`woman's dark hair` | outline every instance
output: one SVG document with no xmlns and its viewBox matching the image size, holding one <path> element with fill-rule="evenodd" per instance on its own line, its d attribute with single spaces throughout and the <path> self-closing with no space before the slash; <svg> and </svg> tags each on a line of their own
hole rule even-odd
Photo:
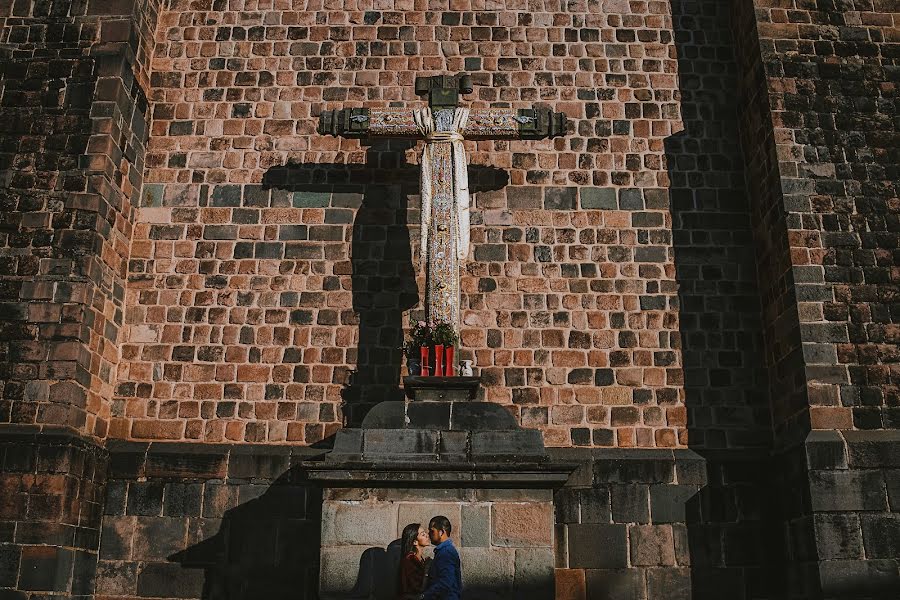
<svg viewBox="0 0 900 600">
<path fill-rule="evenodd" d="M 418 533 L 421 526 L 419 523 L 411 523 L 405 527 L 402 533 L 401 540 L 402 556 L 405 556 L 411 552 L 415 553 L 415 544 Z"/>
</svg>

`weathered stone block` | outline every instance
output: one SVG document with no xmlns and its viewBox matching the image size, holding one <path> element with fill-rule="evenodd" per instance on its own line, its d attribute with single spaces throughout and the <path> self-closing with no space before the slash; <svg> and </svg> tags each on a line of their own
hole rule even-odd
<svg viewBox="0 0 900 600">
<path fill-rule="evenodd" d="M 491 507 L 491 542 L 492 546 L 513 547 L 523 547 L 548 546 L 552 545 L 553 520 L 552 504 L 548 503 L 514 503 L 496 502 Z"/>
<path fill-rule="evenodd" d="M 883 472 L 885 479 L 891 507 L 900 507 L 900 469 L 883 470 Z"/>
<path fill-rule="evenodd" d="M 138 517 L 134 523 L 132 558 L 139 560 L 152 560 L 163 561 L 175 553 L 184 549 L 187 545 L 187 518 Z"/>
<path fill-rule="evenodd" d="M 214 518 L 222 518 L 227 511 L 237 506 L 239 495 L 239 486 L 209 482 L 204 485 L 203 512 L 203 517 Z"/>
<path fill-rule="evenodd" d="M 580 519 L 580 509 L 579 494 L 580 490 L 569 488 L 562 488 L 554 494 L 555 523 L 559 524 L 572 523 L 578 523 Z"/>
<path fill-rule="evenodd" d="M 612 520 L 616 523 L 648 523 L 650 519 L 649 486 L 637 484 L 630 484 L 626 485 L 610 485 Z"/>
<path fill-rule="evenodd" d="M 162 504 L 164 488 L 164 484 L 160 482 L 131 482 L 128 487 L 127 506 L 126 510 L 128 515 L 142 516 L 159 516 L 162 511 Z"/>
<path fill-rule="evenodd" d="M 204 571 L 195 569 L 185 569 L 178 563 L 151 562 L 144 564 L 138 573 L 137 588 L 137 595 L 145 597 L 180 598 L 195 598 L 200 596 L 203 589 Z"/>
<path fill-rule="evenodd" d="M 683 523 L 686 519 L 686 504 L 698 491 L 697 487 L 684 485 L 668 485 L 662 484 L 649 486 L 650 500 L 650 516 L 653 523 Z"/>
<path fill-rule="evenodd" d="M 809 468 L 819 470 L 846 469 L 849 465 L 843 440 L 836 431 L 814 431 L 808 434 L 805 443 L 807 462 Z"/>
<path fill-rule="evenodd" d="M 99 555 L 101 559 L 120 560 L 126 560 L 131 557 L 132 541 L 136 517 L 120 517 L 108 516 L 103 519 L 101 534 Z"/>
<path fill-rule="evenodd" d="M 819 570 L 820 582 L 823 596 L 829 598 L 852 598 L 872 596 L 877 597 L 889 597 L 893 590 L 900 589 L 900 573 L 898 573 L 897 564 L 895 560 L 871 560 L 844 560 L 824 561 L 820 563 Z"/>
<path fill-rule="evenodd" d="M 188 479 L 197 477 L 208 478 L 221 478 L 225 476 L 226 470 L 227 454 L 222 452 L 206 453 L 201 451 L 187 452 L 182 448 L 175 452 L 160 451 L 156 449 L 147 455 L 145 466 L 146 477 L 163 478 Z"/>
<path fill-rule="evenodd" d="M 578 501 L 580 505 L 580 523 L 610 523 L 612 519 L 610 491 L 608 486 L 602 486 L 584 490 L 579 490 L 578 495 Z"/>
<path fill-rule="evenodd" d="M 598 483 L 670 483 L 674 481 L 674 474 L 675 462 L 669 454 L 667 458 L 658 456 L 659 451 L 645 450 L 647 451 L 631 451 L 631 457 L 622 459 L 616 458 L 607 459 L 601 458 L 594 462 L 594 481 Z M 620 450 L 615 453 L 628 453 L 628 450 Z"/>
<path fill-rule="evenodd" d="M 863 557 L 863 540 L 859 518 L 854 514 L 818 514 L 814 516 L 815 526 L 816 545 L 819 558 L 823 560 L 846 559 L 859 559 Z"/>
<path fill-rule="evenodd" d="M 900 468 L 900 431 L 845 431 L 844 436 L 847 441 L 850 468 Z"/>
<path fill-rule="evenodd" d="M 231 452 L 228 464 L 228 477 L 233 479 L 254 480 L 275 480 L 287 472 L 290 467 L 290 456 L 284 448 L 274 449 L 266 452 L 252 451 L 243 451 L 238 448 Z"/>
<path fill-rule="evenodd" d="M 647 600 L 646 592 L 645 571 L 641 569 L 591 569 L 586 572 L 587 598 L 602 598 L 606 600 Z"/>
<path fill-rule="evenodd" d="M 860 518 L 862 527 L 862 535 L 865 547 L 865 557 L 870 558 L 900 559 L 900 514 L 896 513 L 886 514 L 862 514 Z M 851 558 L 858 558 L 857 555 Z"/>
<path fill-rule="evenodd" d="M 675 564 L 675 547 L 671 527 L 667 525 L 636 525 L 629 528 L 631 556 L 631 564 L 638 566 L 670 566 Z"/>
<path fill-rule="evenodd" d="M 337 545 L 366 545 L 385 547 L 398 536 L 398 505 L 393 503 L 353 502 L 324 502 L 322 509 L 322 546 Z"/>
<path fill-rule="evenodd" d="M 21 547 L 10 544 L 0 544 L 0 585 L 10 588 L 15 586 L 18 578 L 21 553 Z"/>
<path fill-rule="evenodd" d="M 812 507 L 814 511 L 837 511 L 882 510 L 886 509 L 886 496 L 883 477 L 880 471 L 812 471 L 809 476 Z"/>
<path fill-rule="evenodd" d="M 627 532 L 625 525 L 580 524 L 567 526 L 568 550 L 569 568 L 605 569 L 626 568 L 628 563 Z"/>
<path fill-rule="evenodd" d="M 497 595 L 509 594 L 513 587 L 515 568 L 515 550 L 511 548 L 459 548 L 464 590 L 464 595 L 476 595 L 488 592 Z"/>
<path fill-rule="evenodd" d="M 514 565 L 514 587 L 518 596 L 524 599 L 541 600 L 552 597 L 554 589 L 554 557 L 552 548 L 539 549 L 533 548 L 517 548 L 515 552 Z"/>
<path fill-rule="evenodd" d="M 544 193 L 544 210 L 576 210 L 576 200 L 577 188 L 573 187 L 547 187 Z"/>
<path fill-rule="evenodd" d="M 408 426 L 415 428 L 435 429 L 446 430 L 450 430 L 450 414 L 451 406 L 449 403 L 437 402 L 413 402 L 407 404 L 406 411 L 408 422 Z"/>
<path fill-rule="evenodd" d="M 296 208 L 319 208 L 328 207 L 331 197 L 330 193 L 324 192 L 306 192 L 300 191 L 293 194 L 293 206 Z"/>
<path fill-rule="evenodd" d="M 616 190 L 613 188 L 580 188 L 581 209 L 599 209 L 616 210 L 618 207 L 616 196 Z"/>
<path fill-rule="evenodd" d="M 384 546 L 349 545 L 337 547 L 323 547 L 320 555 L 321 572 L 319 583 L 320 596 L 324 598 L 343 597 L 353 592 L 369 598 L 373 593 L 382 598 L 386 587 L 393 587 L 393 577 L 390 582 L 382 575 L 393 571 L 396 567 L 390 559 Z"/>
<path fill-rule="evenodd" d="M 687 568 L 668 567 L 670 568 L 647 569 L 646 573 L 647 579 L 647 595 L 648 599 L 664 598 L 668 600 L 692 600 L 691 571 Z"/>
<path fill-rule="evenodd" d="M 74 557 L 74 553 L 71 549 L 48 546 L 22 546 L 18 590 L 36 591 L 67 592 L 69 588 Z"/>
<path fill-rule="evenodd" d="M 477 504 L 463 504 L 461 507 L 460 522 L 460 545 L 466 547 L 489 547 L 491 530 L 490 519 L 491 510 L 489 505 L 485 503 Z"/>
<path fill-rule="evenodd" d="M 369 429 L 364 431 L 363 445 L 364 453 L 367 458 L 383 456 L 388 457 L 434 457 L 437 453 L 439 438 L 438 431 L 422 430 L 381 430 Z"/>
<path fill-rule="evenodd" d="M 565 569 L 559 568 L 555 570 L 555 594 L 554 598 L 557 600 L 587 600 L 586 592 L 585 571 L 582 569 Z"/>
<path fill-rule="evenodd" d="M 487 431 L 473 431 L 471 435 L 471 455 L 473 460 L 507 460 L 514 458 L 519 460 L 532 459 L 541 459 L 546 456 L 541 431 L 521 429 L 521 430 Z"/>
<path fill-rule="evenodd" d="M 97 566 L 95 591 L 98 595 L 119 596 L 134 596 L 137 592 L 138 569 L 139 563 L 134 562 L 112 561 L 100 559 Z"/>
</svg>

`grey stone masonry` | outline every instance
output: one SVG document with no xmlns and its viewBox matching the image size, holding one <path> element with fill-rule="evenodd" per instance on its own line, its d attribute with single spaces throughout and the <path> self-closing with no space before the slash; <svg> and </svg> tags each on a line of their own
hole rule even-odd
<svg viewBox="0 0 900 600">
<path fill-rule="evenodd" d="M 661 598 L 691 598 L 690 556 L 688 546 L 687 506 L 698 499 L 700 490 L 706 483 L 706 463 L 702 457 L 688 450 L 550 449 L 553 460 L 577 461 L 579 466 L 566 485 L 555 493 L 556 561 L 558 579 L 572 577 L 583 571 L 583 585 L 578 574 L 576 588 L 583 588 L 584 598 L 631 598 L 643 600 Z"/>
<path fill-rule="evenodd" d="M 446 516 L 452 524 L 451 539 L 460 553 L 465 598 L 512 598 L 544 600 L 553 596 L 553 514 L 552 495 L 549 490 L 517 490 L 463 487 L 432 488 L 347 488 L 326 490 L 324 497 L 321 560 L 320 597 L 324 600 L 354 596 L 385 598 L 396 598 L 396 574 L 400 557 L 399 538 L 405 525 L 416 522 L 425 527 L 433 516 Z"/>
<path fill-rule="evenodd" d="M 808 435 L 805 444 L 806 464 L 809 480 L 809 511 L 813 525 L 812 536 L 815 546 L 817 581 L 812 584 L 820 587 L 825 598 L 843 598 L 896 597 L 900 592 L 900 493 L 900 430 L 878 431 L 815 431 Z M 800 531 L 804 517 L 798 514 L 792 521 Z"/>
</svg>

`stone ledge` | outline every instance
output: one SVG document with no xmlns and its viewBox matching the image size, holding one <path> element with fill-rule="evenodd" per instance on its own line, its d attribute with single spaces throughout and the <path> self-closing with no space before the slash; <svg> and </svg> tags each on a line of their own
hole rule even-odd
<svg viewBox="0 0 900 600">
<path fill-rule="evenodd" d="M 328 466 L 322 462 L 301 463 L 309 479 L 330 487 L 376 487 L 387 484 L 403 487 L 426 485 L 436 487 L 451 485 L 478 488 L 496 488 L 513 487 L 549 489 L 561 487 L 577 465 L 569 463 L 431 463 L 425 464 L 418 462 L 407 463 L 349 462 Z"/>
<path fill-rule="evenodd" d="M 337 465 L 348 463 L 400 463 L 414 462 L 426 464 L 489 463 L 537 462 L 547 460 L 541 432 L 529 429 L 476 430 L 454 431 L 431 428 L 420 428 L 356 429 L 340 430 L 335 438 L 334 450 L 326 456 L 325 461 Z"/>
<path fill-rule="evenodd" d="M 216 444 L 173 442 L 138 442 L 113 440 L 107 445 L 110 456 L 110 479 L 132 479 L 144 477 L 159 480 L 186 481 L 193 480 L 229 480 L 233 481 L 270 480 L 276 479 L 291 471 L 298 463 L 322 456 L 325 450 L 305 446 L 256 444 Z"/>
<path fill-rule="evenodd" d="M 892 430 L 858 430 L 832 431 L 816 430 L 809 433 L 805 440 L 806 466 L 813 470 L 831 470 L 900 468 L 900 431 Z"/>
</svg>

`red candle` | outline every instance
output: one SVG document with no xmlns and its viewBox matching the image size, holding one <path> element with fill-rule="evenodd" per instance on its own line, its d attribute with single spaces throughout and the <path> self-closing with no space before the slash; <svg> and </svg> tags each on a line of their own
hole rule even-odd
<svg viewBox="0 0 900 600">
<path fill-rule="evenodd" d="M 426 346 L 421 346 L 420 349 L 421 371 L 420 372 L 421 376 L 429 376 L 429 348 Z"/>
<path fill-rule="evenodd" d="M 440 377 L 444 376 L 443 368 L 444 354 L 444 346 L 439 344 L 440 345 L 435 345 L 435 370 L 434 374 L 436 377 Z"/>
<path fill-rule="evenodd" d="M 444 370 L 445 376 L 455 376 L 454 359 L 455 347 L 452 345 L 450 345 L 445 348 L 445 366 Z"/>
</svg>

